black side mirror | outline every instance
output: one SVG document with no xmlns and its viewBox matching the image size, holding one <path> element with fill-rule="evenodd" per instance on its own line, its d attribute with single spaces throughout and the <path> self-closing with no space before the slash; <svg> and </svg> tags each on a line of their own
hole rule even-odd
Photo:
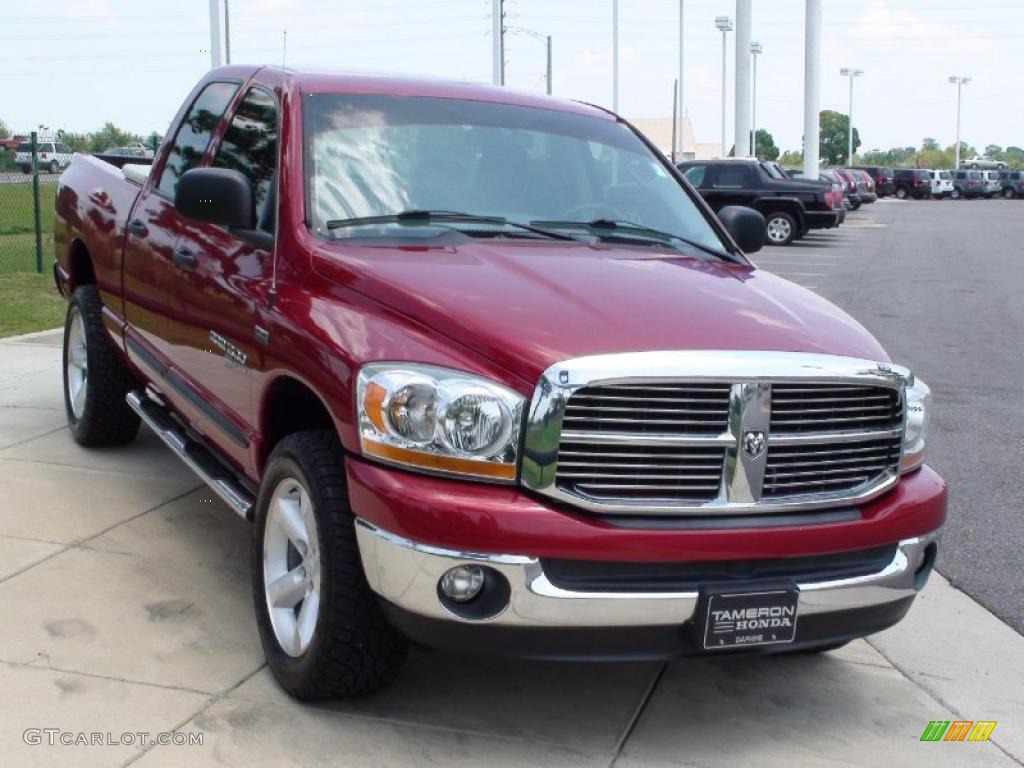
<svg viewBox="0 0 1024 768">
<path fill-rule="evenodd" d="M 766 238 L 766 224 L 764 216 L 759 212 L 751 208 L 743 206 L 725 206 L 717 214 L 720 221 L 742 251 L 747 254 L 753 253 L 762 249 Z"/>
<path fill-rule="evenodd" d="M 175 207 L 183 216 L 227 227 L 248 230 L 256 226 L 254 195 L 248 178 L 239 171 L 222 168 L 195 168 L 185 172 L 178 182 L 174 203 Z"/>
</svg>

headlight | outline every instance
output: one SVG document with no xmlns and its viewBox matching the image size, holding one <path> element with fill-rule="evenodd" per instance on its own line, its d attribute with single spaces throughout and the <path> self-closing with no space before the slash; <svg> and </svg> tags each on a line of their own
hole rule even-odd
<svg viewBox="0 0 1024 768">
<path fill-rule="evenodd" d="M 910 386 L 906 390 L 906 421 L 903 444 L 903 451 L 900 466 L 900 472 L 907 472 L 917 468 L 923 463 L 924 458 L 926 435 L 930 412 L 931 393 L 929 387 L 920 378 L 915 378 Z"/>
<path fill-rule="evenodd" d="M 357 413 L 363 454 L 393 463 L 429 471 L 476 477 L 489 480 L 511 482 L 516 479 L 520 428 L 526 401 L 522 396 L 498 384 L 467 373 L 421 364 L 382 363 L 366 365 L 359 371 L 357 386 Z"/>
</svg>

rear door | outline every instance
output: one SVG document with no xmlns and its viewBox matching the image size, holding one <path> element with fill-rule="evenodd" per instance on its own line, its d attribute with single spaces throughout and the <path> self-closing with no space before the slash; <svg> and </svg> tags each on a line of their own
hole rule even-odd
<svg viewBox="0 0 1024 768">
<path fill-rule="evenodd" d="M 709 166 L 705 182 L 709 186 L 701 192 L 716 212 L 727 205 L 744 205 L 750 203 L 753 196 L 745 191 L 751 183 L 752 168 L 747 163 L 722 163 Z"/>
<path fill-rule="evenodd" d="M 178 180 L 185 171 L 198 165 L 206 152 L 214 132 L 238 87 L 235 82 L 211 82 L 197 95 L 185 116 L 156 176 L 152 175 L 140 194 L 127 220 L 123 272 L 123 291 L 128 327 L 126 341 L 129 356 L 173 399 L 172 388 L 166 384 L 171 348 L 169 317 L 175 310 L 172 300 L 173 287 L 178 275 L 173 263 L 173 252 L 183 229 L 183 219 L 174 208 L 173 199 Z"/>
<path fill-rule="evenodd" d="M 278 159 L 278 108 L 274 93 L 258 84 L 249 88 L 233 113 L 213 157 L 211 165 L 241 171 L 250 181 L 256 201 L 257 232 L 241 236 L 220 226 L 193 220 L 185 220 L 177 247 L 179 276 L 174 282 L 178 312 L 173 316 L 171 334 L 175 341 L 173 363 L 189 389 L 197 394 L 204 407 L 199 417 L 202 431 L 214 439 L 220 449 L 241 465 L 245 465 L 251 428 L 255 423 L 251 407 L 249 371 L 260 352 L 255 341 L 256 305 L 266 294 L 271 274 L 276 212 L 276 174 Z"/>
</svg>

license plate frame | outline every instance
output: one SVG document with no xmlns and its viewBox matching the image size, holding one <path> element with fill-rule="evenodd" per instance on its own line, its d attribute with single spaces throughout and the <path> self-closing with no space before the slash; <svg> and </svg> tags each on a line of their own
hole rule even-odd
<svg viewBox="0 0 1024 768">
<path fill-rule="evenodd" d="M 795 639 L 799 610 L 799 590 L 794 588 L 781 588 L 757 591 L 712 593 L 708 596 L 705 614 L 705 624 L 702 643 L 704 650 L 733 650 L 743 648 L 792 643 Z"/>
</svg>

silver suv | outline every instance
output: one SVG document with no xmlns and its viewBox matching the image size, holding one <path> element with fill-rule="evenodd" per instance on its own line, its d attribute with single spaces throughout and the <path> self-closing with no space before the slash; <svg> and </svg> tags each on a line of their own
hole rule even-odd
<svg viewBox="0 0 1024 768">
<path fill-rule="evenodd" d="M 961 163 L 962 166 L 972 169 L 990 169 L 1001 170 L 1005 168 L 1005 162 L 983 156 L 974 156 Z"/>
</svg>

